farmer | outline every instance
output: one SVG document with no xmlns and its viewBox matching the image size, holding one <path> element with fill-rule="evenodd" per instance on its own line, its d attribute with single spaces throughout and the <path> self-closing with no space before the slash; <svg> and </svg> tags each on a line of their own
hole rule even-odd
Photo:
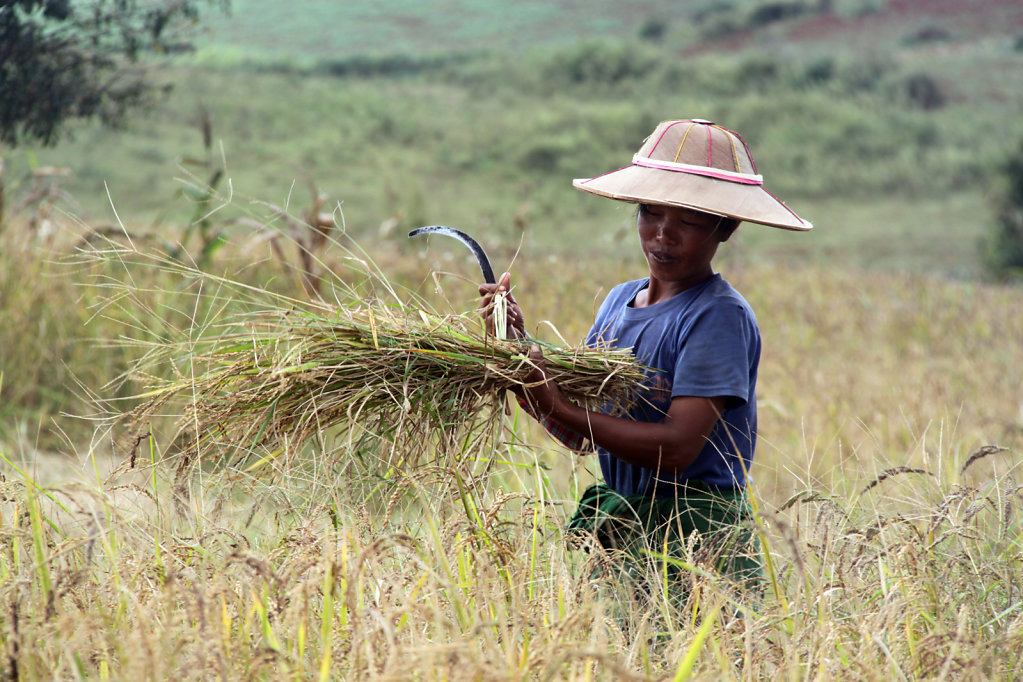
<svg viewBox="0 0 1023 682">
<path fill-rule="evenodd" d="M 795 231 L 812 228 L 765 189 L 746 144 L 737 134 L 703 119 L 662 122 L 625 167 L 593 178 L 573 181 L 576 188 L 601 196 L 638 204 L 637 226 L 640 245 L 649 270 L 647 276 L 615 286 L 601 306 L 585 343 L 592 348 L 631 348 L 639 363 L 651 369 L 627 418 L 586 409 L 568 400 L 546 375 L 543 355 L 535 343 L 529 353 L 535 367 L 518 401 L 556 437 L 571 448 L 584 451 L 588 442 L 597 455 L 604 481 L 585 490 L 567 528 L 591 537 L 606 549 L 621 552 L 623 573 L 643 585 L 644 576 L 670 574 L 679 582 L 688 574 L 679 567 L 697 557 L 743 587 L 755 585 L 761 570 L 745 492 L 757 436 L 756 382 L 762 342 L 756 320 L 748 302 L 711 267 L 719 245 L 730 239 L 742 220 Z M 526 338 L 524 315 L 512 296 L 510 274 L 504 273 L 497 284 L 480 285 L 480 309 L 493 329 L 494 294 L 506 291 L 508 336 Z"/>
</svg>

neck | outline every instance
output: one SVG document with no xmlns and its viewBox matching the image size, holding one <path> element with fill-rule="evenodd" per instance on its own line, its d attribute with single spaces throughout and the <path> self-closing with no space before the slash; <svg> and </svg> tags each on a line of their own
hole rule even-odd
<svg viewBox="0 0 1023 682">
<path fill-rule="evenodd" d="M 651 276 L 647 287 L 638 293 L 634 302 L 634 307 L 644 307 L 665 301 L 689 289 L 705 282 L 714 275 L 713 269 L 709 269 L 703 274 L 682 280 L 673 280 L 669 281 L 659 280 Z"/>
</svg>

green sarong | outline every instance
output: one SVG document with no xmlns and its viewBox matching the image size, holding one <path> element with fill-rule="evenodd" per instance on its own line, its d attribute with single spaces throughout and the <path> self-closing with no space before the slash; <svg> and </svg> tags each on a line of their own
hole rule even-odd
<svg viewBox="0 0 1023 682">
<path fill-rule="evenodd" d="M 700 566 L 717 572 L 734 582 L 740 589 L 757 590 L 762 577 L 759 543 L 756 539 L 749 506 L 743 490 L 716 489 L 700 481 L 692 481 L 679 488 L 675 497 L 661 498 L 642 495 L 622 496 L 603 483 L 590 486 L 582 495 L 575 513 L 566 526 L 570 540 L 591 536 L 602 547 L 617 556 L 620 571 L 634 583 L 645 585 L 656 577 L 659 582 L 666 578 L 676 591 L 688 592 L 689 572 L 677 562 Z"/>
</svg>

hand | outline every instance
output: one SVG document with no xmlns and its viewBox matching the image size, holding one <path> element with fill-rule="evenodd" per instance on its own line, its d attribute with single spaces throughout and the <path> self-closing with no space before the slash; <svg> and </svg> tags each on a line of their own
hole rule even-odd
<svg viewBox="0 0 1023 682">
<path fill-rule="evenodd" d="M 479 286 L 479 292 L 481 297 L 478 310 L 485 320 L 487 333 L 493 335 L 496 328 L 494 317 L 495 311 L 495 297 L 502 292 L 506 297 L 506 327 L 508 337 L 513 339 L 526 338 L 524 318 L 521 309 L 510 292 L 511 288 L 510 274 L 506 272 L 501 275 L 497 284 L 484 283 Z"/>
<path fill-rule="evenodd" d="M 542 351 L 538 345 L 534 343 L 530 346 L 529 358 L 533 368 L 526 377 L 522 390 L 523 396 L 533 405 L 540 415 L 551 418 L 566 401 L 563 394 L 555 382 L 548 378 L 545 361 Z"/>
</svg>

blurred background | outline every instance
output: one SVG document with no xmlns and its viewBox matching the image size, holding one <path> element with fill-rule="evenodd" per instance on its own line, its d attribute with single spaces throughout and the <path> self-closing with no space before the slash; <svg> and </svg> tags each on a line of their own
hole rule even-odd
<svg viewBox="0 0 1023 682">
<path fill-rule="evenodd" d="M 1023 66 L 1023 8 L 1009 0 L 776 0 L 532 2 L 405 1 L 338 3 L 312 0 L 291 5 L 261 0 L 233 0 L 229 7 L 201 4 L 182 42 L 165 41 L 159 62 L 146 55 L 146 81 L 157 90 L 140 108 L 123 108 L 119 129 L 69 117 L 50 147 L 30 138 L 5 151 L 8 214 L 32 214 L 31 171 L 58 167 L 61 199 L 53 207 L 90 223 L 121 219 L 144 231 L 189 218 L 193 207 L 179 197 L 181 188 L 222 170 L 216 190 L 223 191 L 230 179 L 235 204 L 257 199 L 306 209 L 312 185 L 330 207 L 341 201 L 349 231 L 361 239 L 389 238 L 428 222 L 450 224 L 485 236 L 489 243 L 517 246 L 526 231 L 525 249 L 615 248 L 623 236 L 615 230 L 632 218 L 571 189 L 571 180 L 622 166 L 660 119 L 704 117 L 740 132 L 750 145 L 770 190 L 818 225 L 816 232 L 795 237 L 757 228 L 742 231 L 746 259 L 817 261 L 970 278 L 991 274 L 981 239 L 991 232 L 1004 164 L 1020 155 Z"/>
</svg>

